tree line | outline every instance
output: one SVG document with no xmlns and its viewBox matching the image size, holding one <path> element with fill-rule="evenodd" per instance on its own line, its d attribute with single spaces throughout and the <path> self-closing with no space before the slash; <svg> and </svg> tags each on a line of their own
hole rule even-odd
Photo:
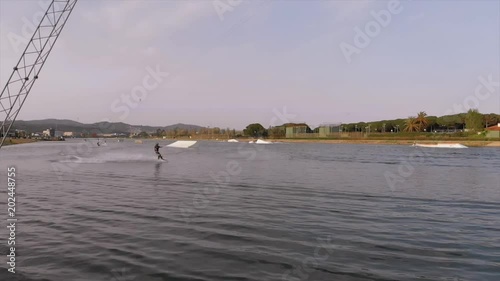
<svg viewBox="0 0 500 281">
<path fill-rule="evenodd" d="M 362 122 L 342 124 L 338 125 L 337 132 L 368 132 L 372 133 L 376 132 L 380 133 L 409 132 L 427 132 L 457 130 L 467 130 L 473 132 L 483 131 L 485 127 L 495 125 L 500 122 L 500 115 L 492 113 L 488 114 L 482 114 L 476 109 L 471 109 L 466 113 L 441 116 L 428 116 L 425 111 L 418 112 L 416 115 L 403 119 L 384 120 L 372 122 Z M 246 126 L 243 131 L 238 131 L 230 128 L 222 129 L 218 127 L 188 130 L 180 128 L 175 128 L 167 131 L 158 129 L 154 132 L 140 132 L 136 137 L 157 137 L 180 138 L 200 135 L 205 136 L 212 136 L 215 138 L 220 138 L 224 137 L 229 138 L 245 137 L 264 138 L 286 138 L 286 127 L 291 126 L 306 126 L 306 133 L 319 133 L 319 127 L 312 129 L 306 124 L 302 123 L 298 124 L 288 123 L 277 126 L 266 128 L 259 123 L 253 123 Z"/>
<path fill-rule="evenodd" d="M 234 129 L 226 128 L 227 129 L 222 129 L 218 127 L 210 128 L 191 129 L 191 130 L 176 127 L 176 128 L 169 130 L 157 129 L 156 132 L 146 132 L 142 131 L 135 136 L 143 138 L 152 137 L 161 137 L 176 138 L 189 137 L 198 135 L 209 136 L 225 136 L 229 138 L 233 138 L 236 137 L 241 136 L 241 132 L 239 132 Z"/>
<path fill-rule="evenodd" d="M 425 132 L 467 129 L 471 131 L 483 131 L 486 127 L 495 125 L 500 122 L 500 115 L 492 113 L 488 114 L 482 114 L 476 109 L 470 109 L 467 113 L 463 113 L 451 115 L 439 116 L 428 116 L 425 111 L 418 112 L 416 115 L 403 119 L 386 120 L 364 123 L 366 122 L 352 123 L 343 125 L 345 131 L 353 131 L 362 129 L 362 131 L 369 126 L 372 132 L 394 132 L 398 131 L 413 132 Z"/>
<path fill-rule="evenodd" d="M 425 111 L 418 112 L 415 116 L 410 116 L 404 119 L 400 119 L 384 120 L 372 122 L 364 122 L 341 124 L 338 128 L 338 132 L 374 132 L 383 133 L 398 132 L 402 131 L 407 132 L 433 132 L 438 131 L 461 130 L 467 129 L 468 131 L 477 132 L 483 131 L 486 127 L 495 125 L 500 122 L 500 115 L 492 113 L 488 114 L 482 114 L 476 109 L 470 109 L 467 113 L 463 113 L 451 115 L 439 116 L 428 116 Z M 299 125 L 289 123 L 278 126 L 270 127 L 267 129 L 258 123 L 251 123 L 243 131 L 243 136 L 258 137 L 285 138 L 286 133 L 286 126 Z M 306 124 L 299 124 L 307 126 L 307 132 L 318 133 L 319 127 L 312 129 Z"/>
</svg>

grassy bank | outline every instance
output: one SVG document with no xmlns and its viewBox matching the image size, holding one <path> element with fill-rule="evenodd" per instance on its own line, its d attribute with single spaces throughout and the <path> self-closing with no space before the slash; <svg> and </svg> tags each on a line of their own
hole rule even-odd
<svg viewBox="0 0 500 281">
<path fill-rule="evenodd" d="M 36 142 L 39 140 L 31 139 L 6 139 L 3 145 L 3 146 L 19 144 L 28 143 Z"/>
<path fill-rule="evenodd" d="M 383 145 L 410 145 L 415 142 L 423 144 L 451 143 L 459 143 L 469 147 L 500 147 L 500 141 L 482 140 L 418 140 L 385 139 L 274 139 L 270 141 L 282 142 L 305 143 L 318 143 L 341 144 L 360 144 Z"/>
</svg>

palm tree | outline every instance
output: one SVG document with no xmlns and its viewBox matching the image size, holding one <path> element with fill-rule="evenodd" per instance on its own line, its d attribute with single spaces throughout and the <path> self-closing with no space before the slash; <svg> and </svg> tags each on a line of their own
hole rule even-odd
<svg viewBox="0 0 500 281">
<path fill-rule="evenodd" d="M 405 123 L 404 131 L 407 132 L 411 132 L 418 131 L 419 129 L 419 125 L 417 122 L 417 121 L 416 117 L 408 117 L 408 118 Z"/>
<path fill-rule="evenodd" d="M 426 117 L 428 115 L 423 111 L 421 112 L 419 112 L 416 118 L 416 122 L 418 126 L 418 128 L 416 128 L 420 131 L 423 131 L 426 127 L 427 129 L 428 121 Z"/>
</svg>

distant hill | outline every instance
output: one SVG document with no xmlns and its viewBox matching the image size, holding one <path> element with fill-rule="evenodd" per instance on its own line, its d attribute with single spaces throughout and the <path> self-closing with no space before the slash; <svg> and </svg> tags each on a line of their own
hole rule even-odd
<svg viewBox="0 0 500 281">
<path fill-rule="evenodd" d="M 163 130 L 168 131 L 173 130 L 177 128 L 178 129 L 184 129 L 189 131 L 192 130 L 198 130 L 196 131 L 206 128 L 204 127 L 199 126 L 195 125 L 191 125 L 189 124 L 178 123 L 178 124 L 171 125 L 164 127 L 163 126 Z"/>
<path fill-rule="evenodd" d="M 133 133 L 145 132 L 152 133 L 157 131 L 158 129 L 168 131 L 176 129 L 183 130 L 181 129 L 190 130 L 200 130 L 205 127 L 181 123 L 167 126 L 152 126 L 132 125 L 121 122 L 101 122 L 90 124 L 86 124 L 70 120 L 50 119 L 45 119 L 43 120 L 33 120 L 29 121 L 19 120 L 14 123 L 13 127 L 14 129 L 25 130 L 29 132 L 41 132 L 49 128 L 53 128 L 57 131 L 73 132 L 78 133 L 95 133 L 99 134 L 126 133 L 135 132 Z"/>
</svg>

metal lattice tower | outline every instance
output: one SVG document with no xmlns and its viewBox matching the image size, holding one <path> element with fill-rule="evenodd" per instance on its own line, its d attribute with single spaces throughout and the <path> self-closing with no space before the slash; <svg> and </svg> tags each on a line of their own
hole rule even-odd
<svg viewBox="0 0 500 281">
<path fill-rule="evenodd" d="M 0 134 L 2 138 L 0 144 L 1 148 L 13 124 L 36 80 L 58 38 L 68 19 L 78 0 L 53 0 L 49 6 L 22 55 L 0 95 L 0 120 L 3 120 L 0 129 Z"/>
</svg>

